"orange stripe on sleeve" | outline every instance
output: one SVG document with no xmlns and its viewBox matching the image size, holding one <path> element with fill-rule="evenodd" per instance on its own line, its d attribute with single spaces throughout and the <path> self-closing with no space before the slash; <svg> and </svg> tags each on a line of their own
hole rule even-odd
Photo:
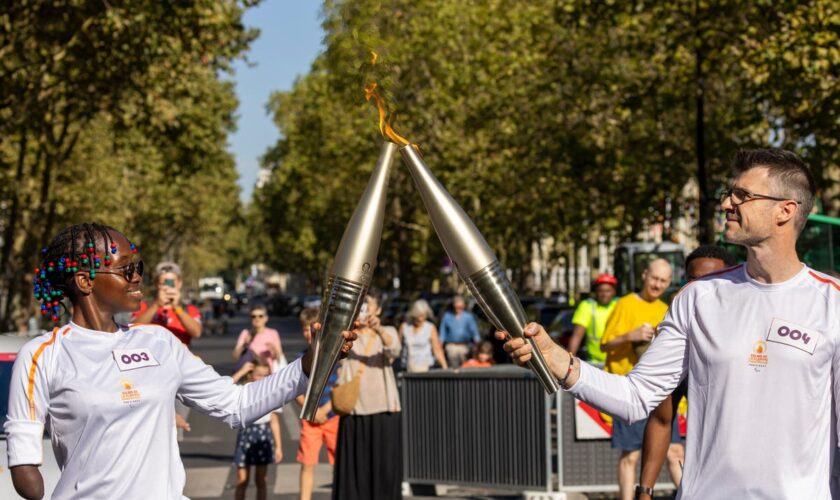
<svg viewBox="0 0 840 500">
<path fill-rule="evenodd" d="M 30 416 L 30 420 L 36 420 L 34 393 L 35 376 L 36 372 L 38 359 L 46 347 L 54 343 L 58 332 L 57 326 L 52 332 L 50 340 L 40 345 L 32 357 L 32 364 L 30 368 L 29 374 L 27 394 L 29 404 Z M 61 332 L 63 336 L 69 331 L 70 327 L 68 326 Z"/>
<path fill-rule="evenodd" d="M 832 280 L 825 278 L 821 277 L 812 271 L 809 271 L 809 274 L 818 281 L 824 283 L 829 284 L 837 290 L 840 291 L 840 287 L 837 283 Z"/>
</svg>

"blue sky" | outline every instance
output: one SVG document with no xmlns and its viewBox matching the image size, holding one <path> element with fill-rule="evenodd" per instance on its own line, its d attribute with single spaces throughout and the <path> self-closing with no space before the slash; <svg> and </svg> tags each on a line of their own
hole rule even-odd
<svg viewBox="0 0 840 500">
<path fill-rule="evenodd" d="M 248 56 L 249 65 L 242 61 L 236 62 L 234 79 L 239 102 L 237 130 L 230 138 L 230 151 L 234 154 L 240 178 L 241 198 L 244 202 L 250 199 L 259 168 L 259 158 L 279 137 L 279 133 L 266 110 L 266 102 L 273 91 L 291 89 L 295 79 L 309 71 L 312 62 L 320 51 L 323 34 L 320 23 L 321 2 L 316 0 L 264 0 L 258 6 L 247 10 L 244 19 L 246 26 L 259 28 L 261 32 L 259 37 L 251 46 Z"/>
</svg>

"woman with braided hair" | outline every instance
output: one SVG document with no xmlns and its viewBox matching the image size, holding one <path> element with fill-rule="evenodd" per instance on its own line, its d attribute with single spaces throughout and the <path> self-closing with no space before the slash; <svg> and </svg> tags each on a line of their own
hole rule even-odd
<svg viewBox="0 0 840 500">
<path fill-rule="evenodd" d="M 27 343 L 19 352 L 13 370 L 5 432 L 7 437 L 8 461 L 16 491 L 27 500 L 44 496 L 43 480 L 38 468 L 42 461 L 42 438 L 45 426 L 50 431 L 52 446 L 62 473 L 52 497 L 56 499 L 128 498 L 181 499 L 186 477 L 177 446 L 173 397 L 198 410 L 238 428 L 284 405 L 306 389 L 312 353 L 260 381 L 238 386 L 189 353 L 182 343 L 167 330 L 157 325 L 124 325 L 114 322 L 114 314 L 137 311 L 142 298 L 141 279 L 145 267 L 134 245 L 118 230 L 95 223 L 74 225 L 61 231 L 43 252 L 41 265 L 36 269 L 34 290 L 43 314 L 58 322 L 62 299 L 70 301 L 71 322 Z M 344 332 L 346 354 L 356 336 L 354 332 Z"/>
</svg>

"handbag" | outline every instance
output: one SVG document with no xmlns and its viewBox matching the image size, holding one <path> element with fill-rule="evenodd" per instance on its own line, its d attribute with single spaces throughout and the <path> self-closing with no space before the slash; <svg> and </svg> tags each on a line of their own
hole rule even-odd
<svg viewBox="0 0 840 500">
<path fill-rule="evenodd" d="M 336 414 L 342 416 L 350 415 L 353 411 L 358 401 L 361 387 L 361 379 L 366 365 L 360 361 L 360 365 L 353 377 L 349 381 L 342 384 L 335 385 L 332 389 L 331 393 L 332 411 Z M 365 349 L 364 357 L 367 358 L 374 343 L 375 339 L 370 339 Z"/>
</svg>

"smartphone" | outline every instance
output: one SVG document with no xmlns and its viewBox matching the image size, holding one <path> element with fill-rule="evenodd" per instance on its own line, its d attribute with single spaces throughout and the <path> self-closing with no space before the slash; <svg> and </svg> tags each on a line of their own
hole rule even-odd
<svg viewBox="0 0 840 500">
<path fill-rule="evenodd" d="M 164 282 L 164 286 L 171 287 L 169 288 L 174 288 L 175 286 L 175 280 L 173 279 L 165 279 Z"/>
<path fill-rule="evenodd" d="M 369 314 L 367 301 L 361 305 L 360 311 L 357 318 L 360 321 L 366 321 L 368 317 Z"/>
</svg>

